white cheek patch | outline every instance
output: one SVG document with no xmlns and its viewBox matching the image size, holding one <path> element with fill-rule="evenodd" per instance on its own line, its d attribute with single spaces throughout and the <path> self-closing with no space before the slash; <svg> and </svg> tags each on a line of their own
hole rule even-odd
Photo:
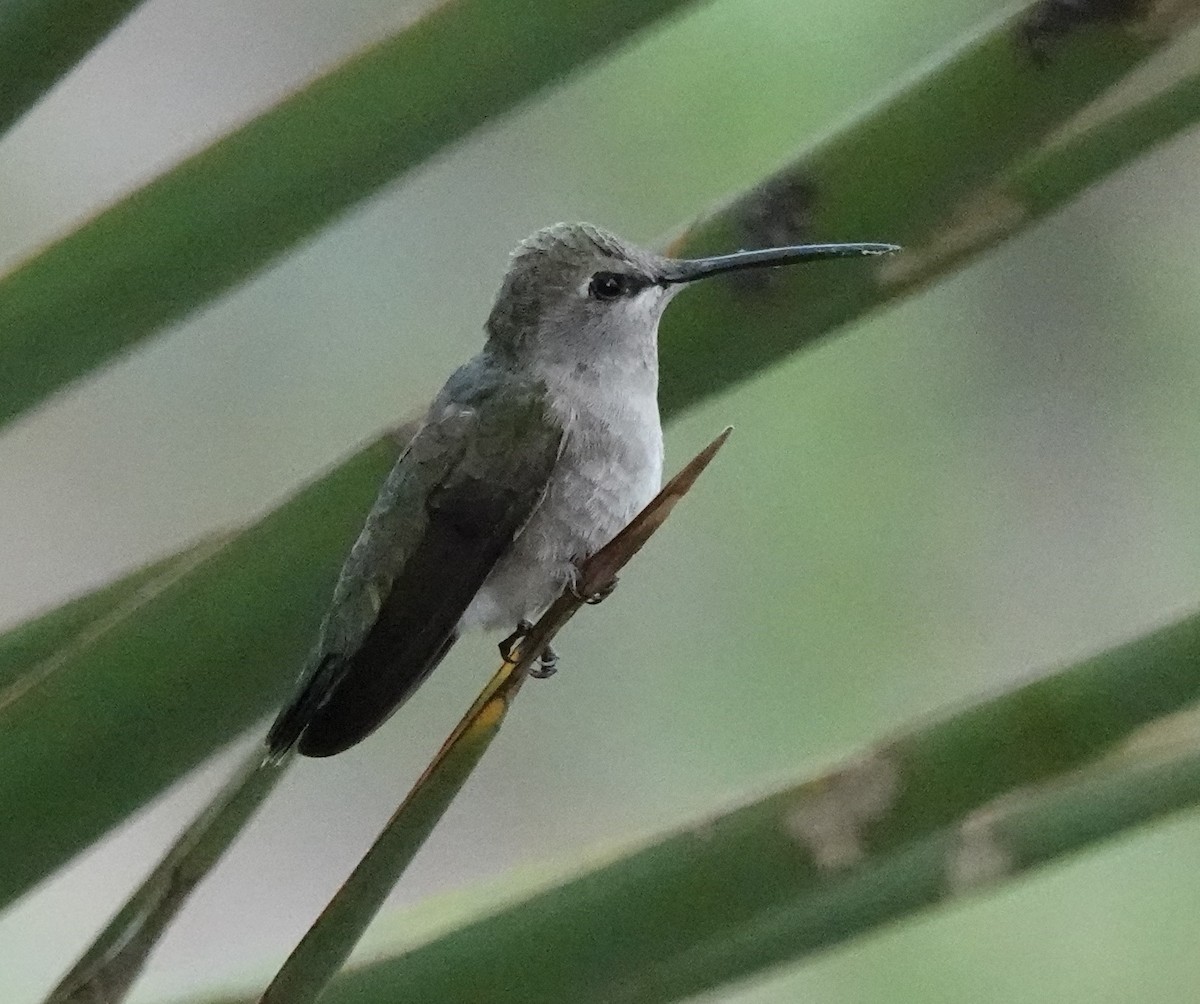
<svg viewBox="0 0 1200 1004">
<path fill-rule="evenodd" d="M 628 306 L 629 311 L 639 317 L 656 320 L 661 313 L 665 304 L 667 292 L 664 288 L 656 285 L 651 285 L 634 296 Z"/>
</svg>

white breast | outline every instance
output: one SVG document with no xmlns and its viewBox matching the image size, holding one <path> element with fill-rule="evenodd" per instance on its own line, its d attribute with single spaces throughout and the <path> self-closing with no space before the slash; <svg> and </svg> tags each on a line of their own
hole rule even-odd
<svg viewBox="0 0 1200 1004">
<path fill-rule="evenodd" d="M 460 630 L 476 626 L 512 628 L 520 618 L 533 618 L 559 594 L 572 577 L 577 562 L 602 547 L 656 494 L 662 482 L 663 444 L 656 394 L 657 379 L 636 381 L 632 393 L 612 393 L 612 386 L 591 378 L 585 382 L 565 373 L 556 375 L 551 395 L 566 433 L 563 451 L 541 504 L 491 574 L 460 624 Z"/>
</svg>

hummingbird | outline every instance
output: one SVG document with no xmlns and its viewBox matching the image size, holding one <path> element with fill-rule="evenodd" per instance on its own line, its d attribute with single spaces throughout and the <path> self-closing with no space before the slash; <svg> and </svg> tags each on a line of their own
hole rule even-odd
<svg viewBox="0 0 1200 1004">
<path fill-rule="evenodd" d="M 558 595 L 576 585 L 578 563 L 608 542 L 660 489 L 664 454 L 658 402 L 657 324 L 670 300 L 689 283 L 737 270 L 764 268 L 826 259 L 891 253 L 896 245 L 876 243 L 813 244 L 750 250 L 697 259 L 674 259 L 638 247 L 590 223 L 560 223 L 535 232 L 516 248 L 485 327 L 483 350 L 451 375 L 385 481 L 341 572 L 327 613 L 292 698 L 278 715 L 267 736 L 267 759 L 279 760 L 294 747 L 304 756 L 325 757 L 344 751 L 374 731 L 414 692 L 465 631 L 516 628 L 500 645 L 503 654 Z M 544 655 L 541 675 L 552 672 L 555 655 Z"/>
</svg>

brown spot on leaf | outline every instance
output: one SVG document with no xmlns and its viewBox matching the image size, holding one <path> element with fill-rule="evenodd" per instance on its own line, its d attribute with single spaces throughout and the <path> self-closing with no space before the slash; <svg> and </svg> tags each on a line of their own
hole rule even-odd
<svg viewBox="0 0 1200 1004">
<path fill-rule="evenodd" d="M 804 242 L 811 235 L 816 199 L 816 185 L 804 176 L 785 174 L 770 178 L 749 192 L 739 203 L 737 210 L 738 226 L 750 247 L 790 245 Z"/>
<path fill-rule="evenodd" d="M 986 808 L 967 816 L 959 828 L 956 841 L 947 864 L 947 882 L 950 894 L 957 895 L 992 883 L 1011 873 L 1015 866 L 1013 858 L 996 829 L 997 816 Z"/>
<path fill-rule="evenodd" d="M 784 825 L 788 833 L 806 848 L 820 870 L 837 870 L 854 864 L 865 855 L 866 826 L 885 816 L 894 803 L 900 789 L 900 772 L 888 754 L 880 752 L 864 758 L 827 777 L 805 787 L 800 799 L 789 808 L 784 817 Z"/>
<path fill-rule="evenodd" d="M 734 208 L 734 225 L 741 247 L 749 249 L 800 244 L 811 239 L 818 188 L 808 177 L 795 174 L 780 174 L 769 179 L 747 193 Z M 768 286 L 775 274 L 775 269 L 755 269 L 731 274 L 728 279 L 745 289 L 758 290 Z"/>
<path fill-rule="evenodd" d="M 1134 20 L 1142 16 L 1148 5 L 1146 0 L 1041 0 L 1033 5 L 1017 27 L 1018 41 L 1029 56 L 1039 65 L 1048 64 L 1055 48 L 1068 36 L 1079 29 L 1096 24 L 1114 24 Z"/>
</svg>

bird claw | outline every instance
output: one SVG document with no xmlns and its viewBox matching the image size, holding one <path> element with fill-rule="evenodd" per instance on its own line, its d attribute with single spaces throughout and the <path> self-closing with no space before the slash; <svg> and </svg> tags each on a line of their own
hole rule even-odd
<svg viewBox="0 0 1200 1004">
<path fill-rule="evenodd" d="M 568 587 L 572 596 L 577 600 L 588 605 L 596 605 L 602 602 L 614 591 L 619 580 L 618 576 L 614 578 L 594 592 L 587 595 L 580 592 L 574 582 Z"/>
<path fill-rule="evenodd" d="M 529 620 L 521 619 L 514 631 L 498 644 L 499 653 L 505 662 L 513 662 L 514 650 L 520 641 L 527 637 L 533 626 Z"/>
</svg>

